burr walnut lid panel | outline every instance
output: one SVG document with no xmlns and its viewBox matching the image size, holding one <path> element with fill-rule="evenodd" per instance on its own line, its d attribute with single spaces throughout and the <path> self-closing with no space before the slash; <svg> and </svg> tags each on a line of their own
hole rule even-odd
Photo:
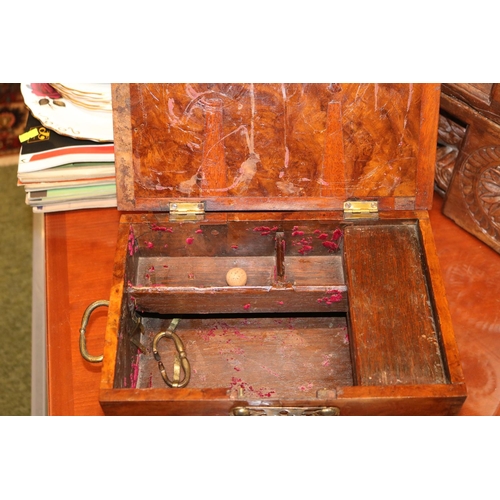
<svg viewBox="0 0 500 500">
<path fill-rule="evenodd" d="M 344 201 L 353 198 L 378 199 L 380 209 L 430 209 L 432 197 L 439 96 L 439 85 L 412 84 L 121 84 L 113 85 L 115 141 L 119 208 L 126 210 L 166 211 L 171 200 L 204 200 L 207 210 L 262 210 L 341 209 Z"/>
</svg>

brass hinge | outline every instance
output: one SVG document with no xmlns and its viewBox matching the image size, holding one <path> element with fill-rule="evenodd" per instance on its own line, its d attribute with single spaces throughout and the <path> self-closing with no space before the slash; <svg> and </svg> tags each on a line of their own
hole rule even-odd
<svg viewBox="0 0 500 500">
<path fill-rule="evenodd" d="M 171 202 L 169 205 L 170 220 L 195 221 L 204 219 L 205 209 L 205 202 Z"/>
<path fill-rule="evenodd" d="M 378 218 L 378 201 L 374 200 L 367 201 L 363 200 L 354 200 L 350 201 L 346 201 L 344 204 L 344 219 L 374 218 Z"/>
</svg>

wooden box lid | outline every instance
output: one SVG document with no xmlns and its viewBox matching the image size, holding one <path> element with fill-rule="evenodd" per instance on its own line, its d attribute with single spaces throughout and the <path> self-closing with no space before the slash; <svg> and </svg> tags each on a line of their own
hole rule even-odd
<svg viewBox="0 0 500 500">
<path fill-rule="evenodd" d="M 351 199 L 379 200 L 379 210 L 398 210 L 429 209 L 432 203 L 440 90 L 440 84 L 180 84 L 112 84 L 118 208 L 127 211 L 167 211 L 172 201 L 203 201 L 207 211 L 298 210 L 341 210 L 345 201 Z"/>
</svg>

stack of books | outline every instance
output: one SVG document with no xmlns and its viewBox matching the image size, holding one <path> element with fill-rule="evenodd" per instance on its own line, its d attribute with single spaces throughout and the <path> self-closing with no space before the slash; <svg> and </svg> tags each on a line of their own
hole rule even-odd
<svg viewBox="0 0 500 500">
<path fill-rule="evenodd" d="M 24 187 L 26 194 L 26 203 L 33 208 L 34 213 L 51 212 L 86 208 L 117 207 L 114 147 L 113 142 L 99 142 L 74 138 L 59 134 L 44 125 L 30 113 L 25 132 L 21 137 L 21 148 L 18 167 L 18 185 Z"/>
</svg>

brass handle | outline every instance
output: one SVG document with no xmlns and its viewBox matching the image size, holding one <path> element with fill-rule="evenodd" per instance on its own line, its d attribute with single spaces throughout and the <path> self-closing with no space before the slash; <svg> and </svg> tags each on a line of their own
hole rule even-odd
<svg viewBox="0 0 500 500">
<path fill-rule="evenodd" d="M 89 305 L 85 311 L 82 318 L 82 322 L 80 330 L 80 335 L 79 342 L 80 352 L 83 358 L 87 361 L 93 363 L 98 363 L 103 361 L 103 355 L 98 356 L 94 356 L 88 353 L 86 345 L 86 341 L 85 334 L 87 325 L 90 317 L 92 313 L 97 307 L 104 306 L 109 307 L 109 300 L 98 300 Z"/>
<path fill-rule="evenodd" d="M 232 409 L 230 413 L 231 416 L 336 416 L 340 415 L 340 409 L 336 407 L 270 407 L 240 406 Z"/>
<path fill-rule="evenodd" d="M 158 363 L 160 373 L 165 383 L 172 388 L 184 388 L 189 382 L 191 373 L 190 364 L 187 358 L 182 341 L 178 335 L 173 332 L 179 322 L 179 318 L 174 318 L 166 331 L 158 333 L 155 337 L 153 343 L 153 354 L 155 359 Z M 158 342 L 164 337 L 173 340 L 177 353 L 174 363 L 174 369 L 173 380 L 170 380 L 167 374 L 157 349 Z M 184 377 L 181 381 L 180 379 L 181 366 L 184 373 Z"/>
</svg>

